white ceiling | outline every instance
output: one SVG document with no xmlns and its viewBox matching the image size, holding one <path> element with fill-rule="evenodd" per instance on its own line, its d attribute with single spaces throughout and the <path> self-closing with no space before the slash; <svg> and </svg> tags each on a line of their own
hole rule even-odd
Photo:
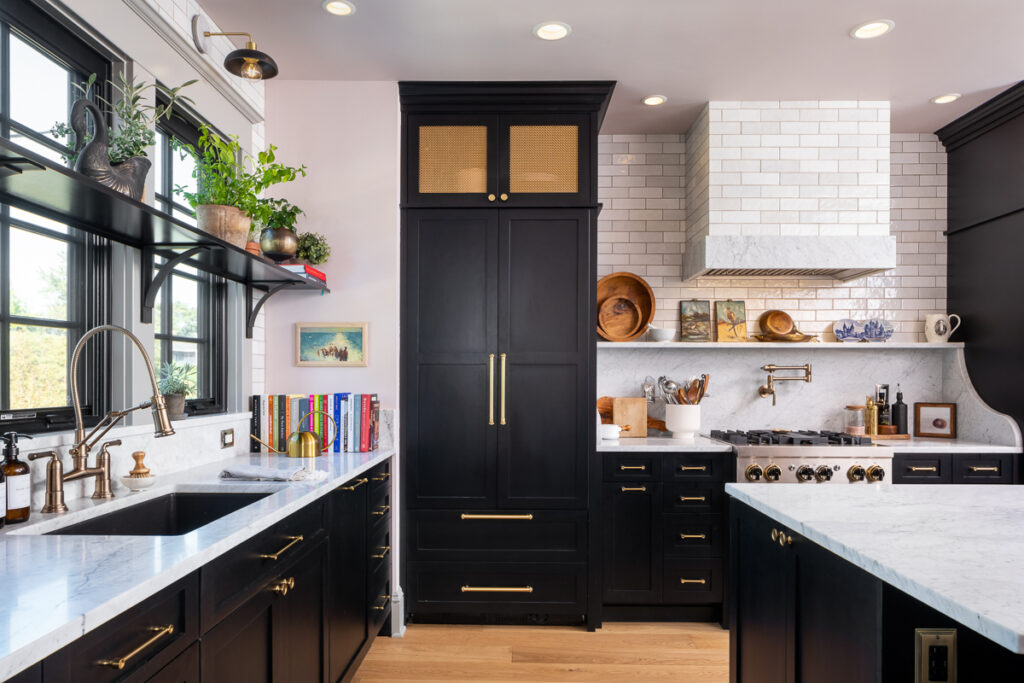
<svg viewBox="0 0 1024 683">
<path fill-rule="evenodd" d="M 892 100 L 892 132 L 931 132 L 1024 77 L 1024 0 L 354 0 L 358 12 L 348 17 L 333 17 L 322 10 L 320 0 L 202 0 L 202 4 L 223 30 L 247 30 L 279 64 L 282 79 L 331 80 L 614 80 L 619 81 L 602 132 L 685 132 L 704 102 L 711 100 L 858 99 Z M 896 30 L 878 39 L 862 41 L 847 36 L 853 26 L 879 17 L 894 20 Z M 531 30 L 538 22 L 560 20 L 571 24 L 574 33 L 562 41 L 548 42 L 533 38 Z M 963 99 L 947 106 L 930 104 L 930 97 L 949 92 L 963 92 Z M 653 93 L 668 95 L 669 103 L 655 108 L 640 104 L 641 96 Z"/>
</svg>

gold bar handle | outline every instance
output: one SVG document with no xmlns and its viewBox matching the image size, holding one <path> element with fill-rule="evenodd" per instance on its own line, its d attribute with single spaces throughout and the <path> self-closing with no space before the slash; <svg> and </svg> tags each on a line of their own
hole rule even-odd
<svg viewBox="0 0 1024 683">
<path fill-rule="evenodd" d="M 707 466 L 702 465 L 700 466 L 690 466 L 684 465 L 679 468 L 680 472 L 695 471 L 700 471 L 702 472 L 707 471 Z"/>
<path fill-rule="evenodd" d="M 372 609 L 378 611 L 382 611 L 386 609 L 391 600 L 392 596 L 389 594 L 387 595 L 382 595 L 378 596 L 378 599 L 383 600 L 382 604 L 373 606 Z"/>
<path fill-rule="evenodd" d="M 339 490 L 347 491 L 349 492 L 353 491 L 362 485 L 368 483 L 368 478 L 361 478 L 357 480 L 351 485 L 339 487 Z"/>
<path fill-rule="evenodd" d="M 646 471 L 646 465 L 620 465 L 620 471 Z"/>
<path fill-rule="evenodd" d="M 622 486 L 620 491 L 624 493 L 627 492 L 647 492 L 646 486 L 630 487 Z"/>
<path fill-rule="evenodd" d="M 500 425 L 504 426 L 507 425 L 506 412 L 506 380 L 507 354 L 503 353 L 500 356 L 501 393 L 500 404 Z"/>
<path fill-rule="evenodd" d="M 680 496 L 679 501 L 684 503 L 687 502 L 706 502 L 706 496 Z"/>
<path fill-rule="evenodd" d="M 289 541 L 285 546 L 275 553 L 267 554 L 260 554 L 256 556 L 263 559 L 277 560 L 280 559 L 281 555 L 291 548 L 291 547 L 304 540 L 303 534 L 296 536 L 285 536 Z"/>
<path fill-rule="evenodd" d="M 491 426 L 495 425 L 494 418 L 494 372 L 495 354 L 489 354 L 488 365 L 489 369 L 488 396 L 488 425 Z"/>
<path fill-rule="evenodd" d="M 970 469 L 973 472 L 999 472 L 999 466 L 971 466 Z"/>
<path fill-rule="evenodd" d="M 371 512 L 371 515 L 378 516 L 382 516 L 386 514 L 390 510 L 391 506 L 387 504 L 378 506 L 377 510 Z"/>
<path fill-rule="evenodd" d="M 130 652 L 120 658 L 99 660 L 96 665 L 115 668 L 122 671 L 130 660 L 165 636 L 173 634 L 175 629 L 173 624 L 169 624 L 165 626 L 157 626 L 149 627 L 147 630 L 154 633 L 154 635 Z"/>
<path fill-rule="evenodd" d="M 692 534 L 680 533 L 680 539 L 683 540 L 697 539 L 698 540 L 706 540 L 707 536 L 706 534 Z"/>
<path fill-rule="evenodd" d="M 937 472 L 937 466 L 930 466 L 926 467 L 920 466 L 908 466 L 909 471 L 914 472 Z"/>
<path fill-rule="evenodd" d="M 386 546 L 377 546 L 381 551 L 380 553 L 372 554 L 369 556 L 373 559 L 382 559 L 386 557 L 390 551 L 391 547 L 388 545 Z"/>
<path fill-rule="evenodd" d="M 461 520 L 508 520 L 533 521 L 533 514 L 529 513 L 525 514 L 487 514 L 463 513 L 459 516 Z"/>
<path fill-rule="evenodd" d="M 370 478 L 376 482 L 381 482 L 389 480 L 392 474 L 388 471 L 384 471 L 378 476 Z"/>
<path fill-rule="evenodd" d="M 702 578 L 700 579 L 693 579 L 681 578 L 680 581 L 681 584 L 696 584 L 705 585 L 707 580 Z"/>
<path fill-rule="evenodd" d="M 460 588 L 462 593 L 484 593 L 488 592 L 499 593 L 533 593 L 533 586 L 490 587 L 485 587 L 464 585 Z"/>
</svg>

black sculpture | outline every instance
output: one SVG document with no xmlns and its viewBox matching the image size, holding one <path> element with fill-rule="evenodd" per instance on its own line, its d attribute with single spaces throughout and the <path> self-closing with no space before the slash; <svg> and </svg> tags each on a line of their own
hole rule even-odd
<svg viewBox="0 0 1024 683">
<path fill-rule="evenodd" d="M 146 178 L 152 162 L 145 156 L 133 157 L 122 162 L 112 164 L 109 159 L 109 145 L 108 130 L 102 114 L 93 102 L 85 98 L 77 100 L 72 109 L 70 121 L 71 127 L 75 134 L 76 143 L 75 152 L 77 156 L 75 170 L 97 181 L 138 201 L 142 200 Z M 95 136 L 83 146 L 83 141 L 87 139 L 87 111 L 91 113 L 95 126 Z"/>
</svg>

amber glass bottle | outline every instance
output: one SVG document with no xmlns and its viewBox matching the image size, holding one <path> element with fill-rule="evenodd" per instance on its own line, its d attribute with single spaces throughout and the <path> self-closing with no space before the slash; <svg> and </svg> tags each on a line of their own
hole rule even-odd
<svg viewBox="0 0 1024 683">
<path fill-rule="evenodd" d="M 5 479 L 6 505 L 5 521 L 9 524 L 24 522 L 29 519 L 31 503 L 31 484 L 30 469 L 28 464 L 18 459 L 19 450 L 17 441 L 19 437 L 32 437 L 12 432 L 3 435 L 3 439 L 7 442 L 4 449 L 4 459 L 0 467 L 3 474 L 1 478 Z"/>
</svg>

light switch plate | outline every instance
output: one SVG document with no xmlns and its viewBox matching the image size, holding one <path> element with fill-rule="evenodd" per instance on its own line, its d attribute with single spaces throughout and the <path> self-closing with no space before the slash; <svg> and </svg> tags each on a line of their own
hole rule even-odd
<svg viewBox="0 0 1024 683">
<path fill-rule="evenodd" d="M 915 632 L 915 683 L 957 683 L 956 628 L 937 629 L 933 628 L 917 628 Z"/>
<path fill-rule="evenodd" d="M 221 449 L 228 448 L 234 446 L 234 432 L 233 428 L 229 429 L 221 430 Z"/>
</svg>

